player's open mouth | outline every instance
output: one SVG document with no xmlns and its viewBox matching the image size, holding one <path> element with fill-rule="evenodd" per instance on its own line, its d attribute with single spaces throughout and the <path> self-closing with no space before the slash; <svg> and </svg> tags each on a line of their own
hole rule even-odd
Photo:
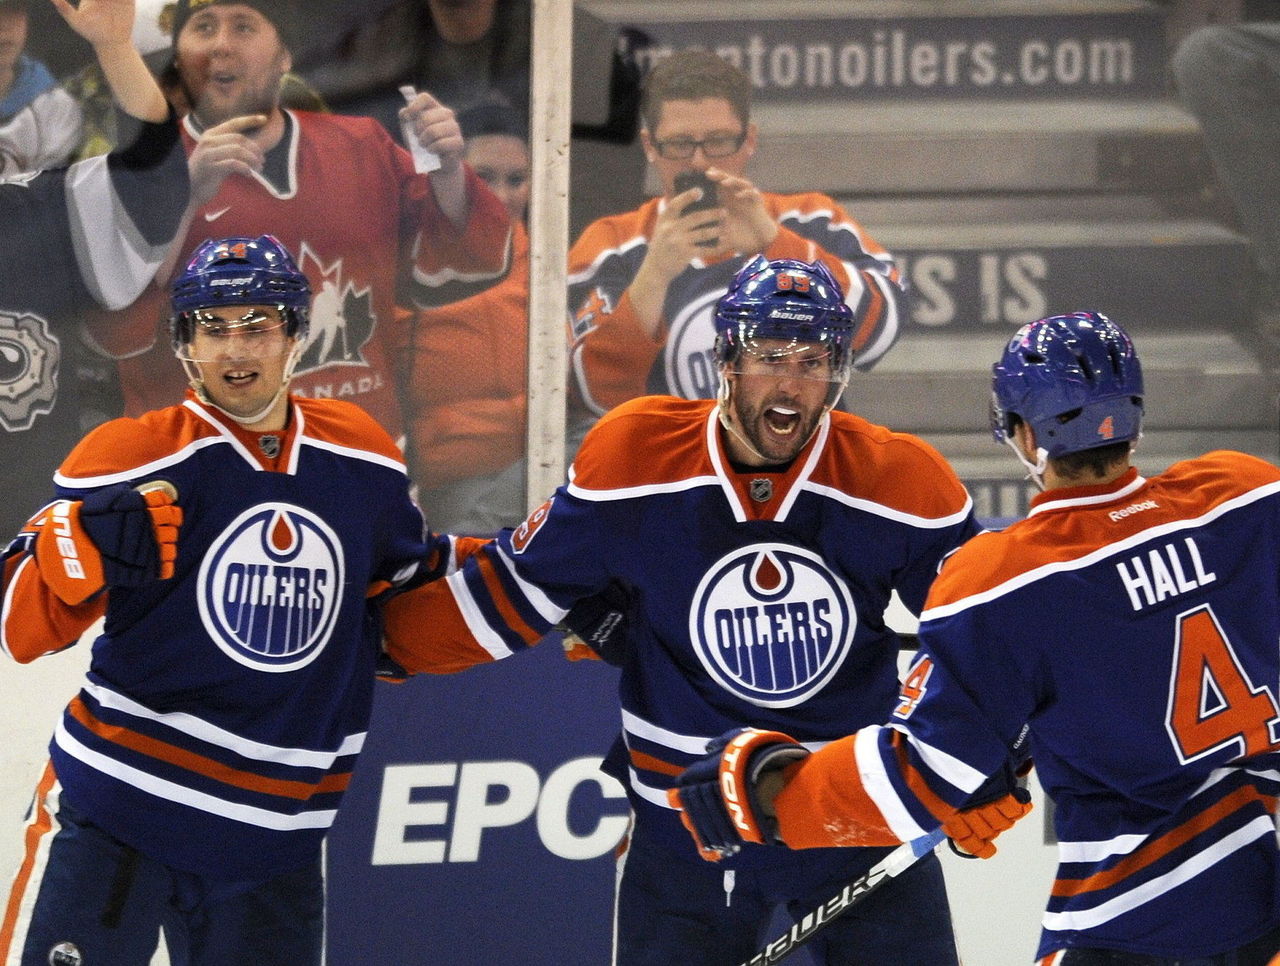
<svg viewBox="0 0 1280 966">
<path fill-rule="evenodd" d="M 223 374 L 223 380 L 229 384 L 235 386 L 244 386 L 256 380 L 258 374 L 256 372 L 247 370 L 236 370 L 234 371 L 229 371 Z"/>
<path fill-rule="evenodd" d="M 764 420 L 768 428 L 774 433 L 781 436 L 788 436 L 794 432 L 800 421 L 800 416 L 797 411 L 789 408 L 775 406 L 766 410 L 763 415 Z"/>
</svg>

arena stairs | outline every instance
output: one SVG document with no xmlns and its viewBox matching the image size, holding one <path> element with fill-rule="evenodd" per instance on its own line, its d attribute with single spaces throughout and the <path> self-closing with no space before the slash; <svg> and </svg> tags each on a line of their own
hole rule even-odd
<svg viewBox="0 0 1280 966">
<path fill-rule="evenodd" d="M 583 39 L 603 27 L 649 41 L 634 57 L 694 45 L 732 51 L 756 80 L 761 145 L 749 173 L 766 190 L 830 192 L 898 258 L 913 289 L 913 305 L 899 344 L 871 373 L 854 375 L 848 407 L 892 428 L 920 433 L 950 458 L 973 492 L 981 516 L 1004 519 L 1024 513 L 1031 490 L 1015 460 L 986 431 L 990 369 L 1004 337 L 1034 317 L 1078 310 L 1103 311 L 1131 331 L 1145 365 L 1149 413 L 1138 465 L 1147 474 L 1210 448 L 1234 447 L 1275 461 L 1279 457 L 1277 356 L 1253 330 L 1253 265 L 1209 164 L 1198 125 L 1170 94 L 1169 53 L 1188 23 L 1172 6 L 1139 0 L 753 0 L 579 0 L 575 9 L 575 52 L 590 47 Z M 640 153 L 634 144 L 606 149 L 633 160 Z"/>
</svg>

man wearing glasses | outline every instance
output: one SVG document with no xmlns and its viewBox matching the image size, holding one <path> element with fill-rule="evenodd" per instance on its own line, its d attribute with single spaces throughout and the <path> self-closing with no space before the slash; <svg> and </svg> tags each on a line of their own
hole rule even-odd
<svg viewBox="0 0 1280 966">
<path fill-rule="evenodd" d="M 642 146 L 664 193 L 634 211 L 602 218 L 588 226 L 569 253 L 569 302 L 573 328 L 572 366 L 580 401 L 593 419 L 627 399 L 651 392 L 689 398 L 714 398 L 719 382 L 713 359 L 713 306 L 739 269 L 756 256 L 823 261 L 841 284 L 857 323 L 853 345 L 856 369 L 869 369 L 895 341 L 906 306 L 905 292 L 892 258 L 830 197 L 816 192 L 788 195 L 762 192 L 743 173 L 758 145 L 758 129 L 750 120 L 751 81 L 742 71 L 710 52 L 690 50 L 676 53 L 654 67 L 646 79 L 642 105 Z M 700 187 L 683 187 L 699 172 L 709 179 Z"/>
</svg>

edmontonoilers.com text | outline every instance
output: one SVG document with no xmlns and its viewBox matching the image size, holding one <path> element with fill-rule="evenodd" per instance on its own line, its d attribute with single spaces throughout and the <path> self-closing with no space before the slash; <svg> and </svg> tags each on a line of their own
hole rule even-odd
<svg viewBox="0 0 1280 966">
<path fill-rule="evenodd" d="M 532 818 L 541 843 L 552 855 L 571 860 L 591 860 L 613 849 L 621 839 L 628 821 L 625 803 L 610 805 L 611 813 L 588 819 L 589 828 L 570 827 L 570 803 L 582 785 L 594 786 L 580 791 L 586 803 L 605 799 L 626 799 L 623 787 L 600 771 L 600 757 L 582 757 L 563 762 L 548 775 L 544 784 L 534 766 L 519 760 L 447 762 L 385 766 L 371 859 L 372 866 L 477 862 L 480 858 L 482 837 L 487 830 L 512 827 Z"/>
<path fill-rule="evenodd" d="M 869 39 L 803 43 L 769 42 L 755 33 L 739 44 L 715 44 L 714 52 L 745 70 L 758 90 L 821 90 L 895 89 L 1030 88 L 1061 86 L 1125 87 L 1135 82 L 1133 42 L 1123 38 L 1082 38 L 1030 39 L 1015 44 L 1011 54 L 991 40 L 912 40 L 904 29 L 872 31 Z M 643 69 L 674 52 L 671 46 L 658 46 L 636 52 Z"/>
</svg>

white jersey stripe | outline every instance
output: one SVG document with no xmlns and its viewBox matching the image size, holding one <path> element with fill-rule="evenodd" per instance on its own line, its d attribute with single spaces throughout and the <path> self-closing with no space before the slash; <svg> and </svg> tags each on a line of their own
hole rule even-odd
<svg viewBox="0 0 1280 966">
<path fill-rule="evenodd" d="M 103 707 L 157 723 L 208 744 L 228 749 L 243 757 L 285 766 L 330 770 L 338 757 L 358 754 L 362 749 L 367 732 L 360 732 L 347 736 L 337 750 L 327 751 L 277 746 L 251 740 L 221 728 L 196 716 L 183 712 L 157 712 L 119 693 L 93 682 L 86 682 L 82 689 Z"/>
<path fill-rule="evenodd" d="M 336 816 L 335 809 L 305 810 L 297 814 L 285 814 L 225 800 L 155 776 L 87 748 L 68 732 L 64 722 L 60 721 L 53 737 L 59 748 L 89 767 L 133 786 L 156 797 L 235 821 L 277 831 L 293 831 L 330 828 Z"/>
<path fill-rule="evenodd" d="M 891 832 L 903 842 L 908 842 L 925 835 L 932 830 L 921 827 L 912 817 L 893 788 L 884 766 L 879 747 L 878 736 L 883 729 L 879 726 L 871 726 L 859 730 L 856 734 L 854 744 L 855 766 L 864 789 L 883 815 Z"/>
<path fill-rule="evenodd" d="M 1136 887 L 1090 909 L 1078 909 L 1046 914 L 1043 920 L 1044 928 L 1057 931 L 1090 929 L 1109 921 L 1163 895 L 1171 889 L 1194 878 L 1235 852 L 1266 835 L 1275 836 L 1276 830 L 1273 820 L 1267 816 L 1260 816 L 1215 844 L 1212 848 L 1199 852 L 1164 875 L 1145 881 Z"/>
<path fill-rule="evenodd" d="M 465 571 L 458 571 L 445 579 L 470 633 L 477 642 L 497 661 L 512 655 L 512 651 L 498 633 L 493 630 L 472 595 L 465 579 Z"/>
</svg>

